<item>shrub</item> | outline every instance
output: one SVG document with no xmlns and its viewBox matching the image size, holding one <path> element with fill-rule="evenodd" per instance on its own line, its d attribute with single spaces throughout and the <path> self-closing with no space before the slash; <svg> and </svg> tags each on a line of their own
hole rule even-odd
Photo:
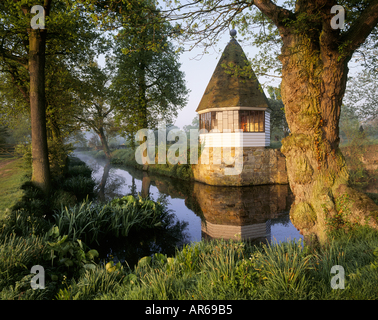
<svg viewBox="0 0 378 320">
<path fill-rule="evenodd" d="M 88 165 L 82 164 L 80 165 L 73 165 L 68 167 L 68 170 L 66 176 L 67 178 L 77 176 L 81 176 L 85 177 L 90 178 L 92 173 L 92 169 L 87 166 Z"/>
<path fill-rule="evenodd" d="M 88 196 L 93 196 L 94 190 L 94 188 L 96 184 L 92 179 L 84 176 L 78 175 L 80 176 L 74 176 L 65 180 L 63 184 L 62 188 L 66 191 L 73 193 L 77 198 L 80 201 L 87 197 Z"/>
</svg>

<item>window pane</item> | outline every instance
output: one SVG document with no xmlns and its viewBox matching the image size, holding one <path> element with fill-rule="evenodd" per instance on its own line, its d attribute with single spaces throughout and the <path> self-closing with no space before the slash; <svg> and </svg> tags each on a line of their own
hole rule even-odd
<svg viewBox="0 0 378 320">
<path fill-rule="evenodd" d="M 226 129 L 228 129 L 228 113 L 229 112 L 225 111 L 221 113 L 223 113 L 223 119 L 222 123 L 223 127 L 223 132 Z"/>
<path fill-rule="evenodd" d="M 240 124 L 239 128 L 243 130 L 243 132 L 247 132 L 249 131 L 248 124 L 248 111 L 240 111 L 240 118 L 239 122 Z"/>
<path fill-rule="evenodd" d="M 239 111 L 234 111 L 234 131 L 239 129 Z"/>
<path fill-rule="evenodd" d="M 222 125 L 222 114 L 224 113 L 220 112 L 216 112 L 216 116 L 218 123 L 218 129 L 221 133 L 223 128 Z"/>
<path fill-rule="evenodd" d="M 254 111 L 249 111 L 248 124 L 249 122 L 249 132 L 254 132 Z"/>
<path fill-rule="evenodd" d="M 211 112 L 211 130 L 216 129 L 217 129 L 217 123 L 216 116 L 216 112 Z"/>
<path fill-rule="evenodd" d="M 231 129 L 231 132 L 235 131 L 233 129 L 233 111 L 228 111 L 228 129 Z"/>
</svg>

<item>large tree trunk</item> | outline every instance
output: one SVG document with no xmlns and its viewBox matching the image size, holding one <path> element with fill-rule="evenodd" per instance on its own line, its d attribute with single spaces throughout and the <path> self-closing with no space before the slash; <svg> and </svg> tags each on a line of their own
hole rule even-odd
<svg viewBox="0 0 378 320">
<path fill-rule="evenodd" d="M 31 118 L 32 146 L 32 182 L 46 193 L 50 191 L 51 186 L 47 139 L 46 126 L 45 101 L 45 56 L 46 34 L 45 30 L 38 29 L 34 30 L 30 30 L 29 37 L 29 61 L 30 83 L 30 96 Z"/>
<path fill-rule="evenodd" d="M 104 152 L 107 158 L 107 159 L 111 159 L 111 154 L 106 138 L 105 133 L 103 127 L 100 127 L 98 130 L 98 132 L 101 142 L 103 149 Z"/>
<path fill-rule="evenodd" d="M 319 37 L 314 37 L 314 41 L 306 37 L 296 34 L 283 35 L 284 44 L 280 58 L 283 64 L 282 75 L 282 98 L 285 105 L 285 112 L 291 134 L 283 140 L 281 150 L 285 154 L 290 186 L 295 196 L 295 202 L 291 208 L 290 214 L 292 222 L 305 236 L 315 234 L 320 242 L 324 242 L 327 237 L 327 232 L 339 224 L 345 228 L 348 224 L 368 225 L 378 229 L 377 219 L 378 208 L 370 198 L 348 186 L 349 175 L 344 158 L 339 148 L 339 120 L 342 101 L 346 85 L 348 69 L 346 59 L 337 60 L 339 53 L 319 44 Z"/>
<path fill-rule="evenodd" d="M 138 90 L 139 106 L 138 110 L 139 114 L 139 118 L 138 129 L 147 129 L 148 127 L 147 112 L 147 101 L 146 94 L 147 90 L 146 79 L 146 72 L 145 68 L 146 68 L 145 64 L 141 61 L 138 76 Z M 147 137 L 143 138 L 139 136 L 139 144 L 142 145 L 147 139 Z M 144 150 L 143 155 L 143 157 L 147 157 L 147 150 Z M 144 159 L 146 159 L 144 165 L 147 165 L 147 158 Z"/>
</svg>

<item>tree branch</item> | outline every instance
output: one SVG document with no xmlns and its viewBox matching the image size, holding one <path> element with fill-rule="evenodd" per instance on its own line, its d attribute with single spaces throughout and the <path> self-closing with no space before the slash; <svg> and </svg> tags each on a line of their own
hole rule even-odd
<svg viewBox="0 0 378 320">
<path fill-rule="evenodd" d="M 289 10 L 283 8 L 275 4 L 270 0 L 254 0 L 253 3 L 260 11 L 270 19 L 272 20 L 279 30 L 281 34 L 281 35 L 287 32 L 289 28 L 285 26 L 284 20 L 290 18 L 294 20 L 295 18 L 295 14 Z"/>
<path fill-rule="evenodd" d="M 350 52 L 350 57 L 354 52 L 354 51 L 360 47 L 360 45 L 364 43 L 366 39 L 372 31 L 378 24 L 378 0 L 373 0 L 370 5 L 366 8 L 359 18 L 357 19 L 346 33 L 341 36 L 341 42 L 346 45 L 345 50 L 348 50 L 345 52 Z"/>
</svg>

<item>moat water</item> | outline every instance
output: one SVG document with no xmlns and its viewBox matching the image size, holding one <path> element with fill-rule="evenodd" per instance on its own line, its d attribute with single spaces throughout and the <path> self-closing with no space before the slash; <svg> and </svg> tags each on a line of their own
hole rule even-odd
<svg viewBox="0 0 378 320">
<path fill-rule="evenodd" d="M 102 161 L 81 153 L 74 154 L 93 169 L 93 178 L 99 183 L 106 180 L 105 187 L 101 196 L 106 200 L 130 194 L 144 196 L 148 195 L 152 200 L 164 202 L 169 210 L 173 212 L 177 220 L 187 223 L 186 231 L 189 241 L 193 242 L 200 241 L 205 237 L 218 238 L 233 238 L 233 231 L 243 239 L 253 239 L 264 238 L 268 241 L 284 241 L 304 238 L 292 224 L 289 217 L 289 210 L 293 200 L 289 185 L 280 185 L 241 187 L 225 187 L 211 186 L 196 182 L 188 182 L 159 175 L 152 175 L 132 167 L 109 165 Z M 104 177 L 104 167 L 108 174 Z"/>
</svg>

